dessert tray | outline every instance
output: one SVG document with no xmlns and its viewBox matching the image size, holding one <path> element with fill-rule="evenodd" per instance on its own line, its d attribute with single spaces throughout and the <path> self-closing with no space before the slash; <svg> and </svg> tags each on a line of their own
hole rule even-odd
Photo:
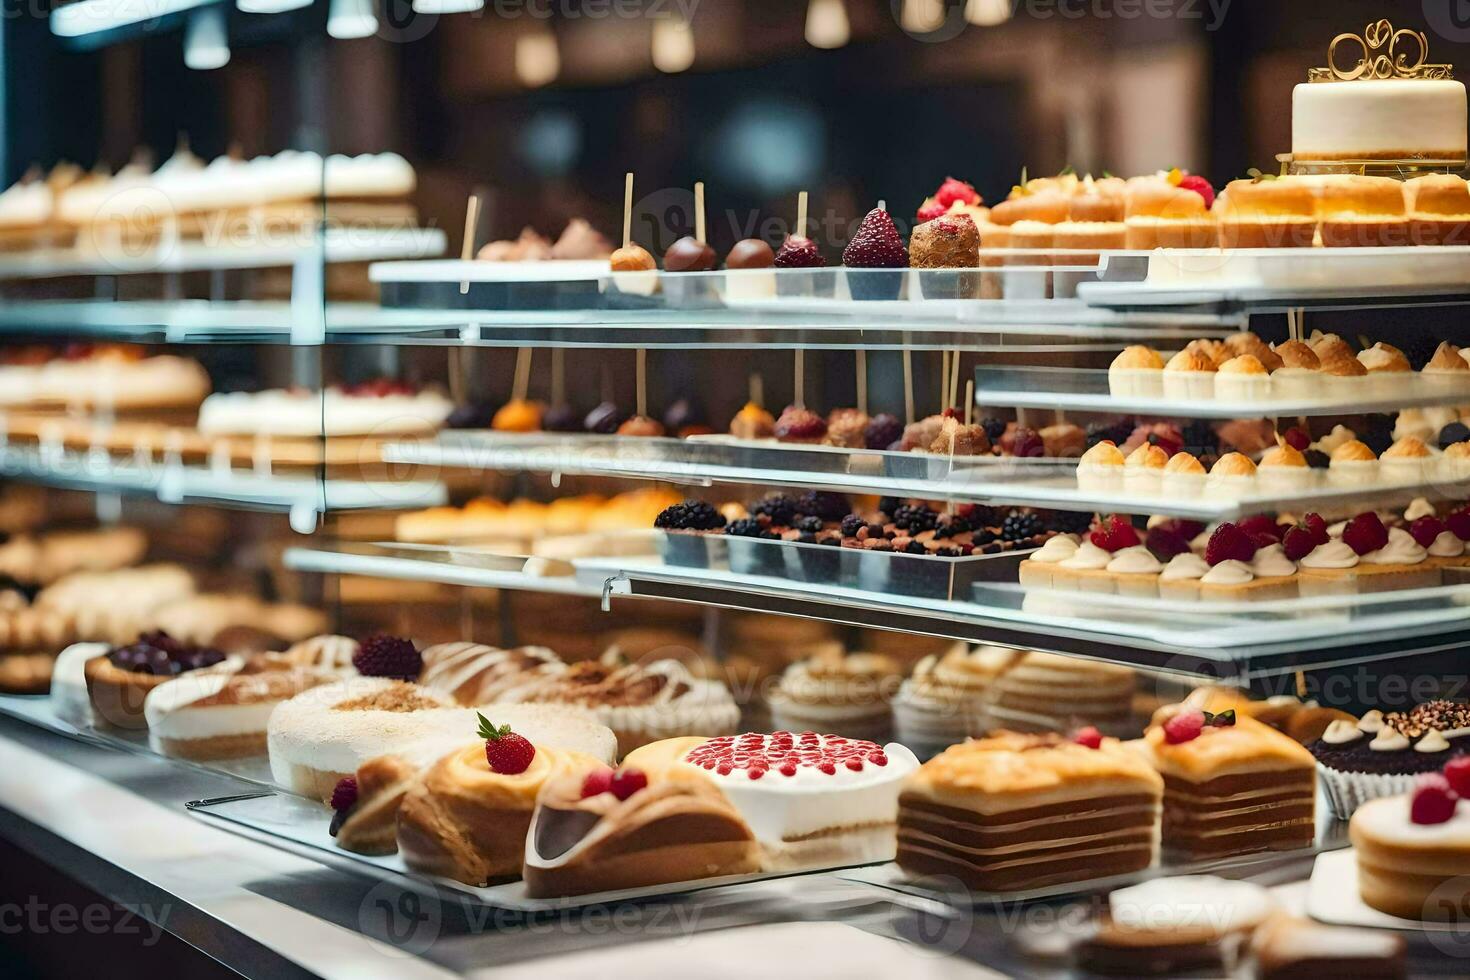
<svg viewBox="0 0 1470 980">
<path fill-rule="evenodd" d="M 1330 924 L 1371 928 L 1456 934 L 1463 937 L 1466 930 L 1466 922 L 1439 922 L 1405 919 L 1374 909 L 1362 901 L 1358 887 L 1356 854 L 1351 848 L 1319 854 L 1314 865 L 1306 901 L 1306 911 L 1313 919 Z"/>
<path fill-rule="evenodd" d="M 557 898 L 531 898 L 521 880 L 487 887 L 470 886 L 448 878 L 427 876 L 409 870 L 399 855 L 383 857 L 365 856 L 336 847 L 328 831 L 330 810 L 322 804 L 286 794 L 264 793 L 190 802 L 187 807 L 194 816 L 233 832 L 372 879 L 387 881 L 430 896 L 445 890 L 467 897 L 484 907 L 527 912 L 566 910 L 618 902 L 684 894 L 726 886 L 831 871 L 831 866 L 691 880 L 641 888 Z"/>
<path fill-rule="evenodd" d="M 975 375 L 975 403 L 1026 409 L 1074 411 L 1200 419 L 1239 419 L 1352 415 L 1393 411 L 1409 407 L 1453 406 L 1465 403 L 1470 396 L 1470 383 L 1437 383 L 1412 374 L 1396 382 L 1392 394 L 1367 391 L 1360 395 L 1327 395 L 1312 399 L 1274 397 L 1236 400 L 1222 398 L 1182 400 L 1111 393 L 1107 370 L 1010 366 L 1003 368 L 977 368 Z"/>
</svg>

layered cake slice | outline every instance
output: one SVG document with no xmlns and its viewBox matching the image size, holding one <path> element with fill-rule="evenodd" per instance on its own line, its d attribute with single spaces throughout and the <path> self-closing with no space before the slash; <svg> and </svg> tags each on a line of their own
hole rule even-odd
<svg viewBox="0 0 1470 980">
<path fill-rule="evenodd" d="M 1125 734 L 1131 720 L 1136 681 L 1135 671 L 1127 667 L 1033 651 L 1020 655 L 1012 667 L 997 680 L 991 689 L 986 712 L 987 722 L 994 727 L 1023 732 L 1050 732 L 1092 724 L 1111 734 Z M 1139 728 L 1134 727 L 1131 734 L 1137 735 Z"/>
<path fill-rule="evenodd" d="M 1269 850 L 1286 850 L 1309 847 L 1314 841 L 1315 763 L 1311 753 L 1293 739 L 1260 722 L 1228 710 L 1216 715 L 1179 705 L 1176 711 L 1160 710 L 1142 743 L 1145 753 L 1164 779 L 1163 843 L 1166 849 L 1177 851 L 1191 859 L 1205 859 Z"/>
<path fill-rule="evenodd" d="M 915 875 L 952 875 L 971 888 L 989 891 L 1010 891 L 1121 874 L 1150 867 L 1157 855 L 1162 779 L 1144 759 L 1115 740 L 1100 738 L 1094 730 L 1071 741 L 1057 735 L 1000 734 L 954 746 L 925 765 L 906 784 L 900 798 L 898 864 Z"/>
</svg>

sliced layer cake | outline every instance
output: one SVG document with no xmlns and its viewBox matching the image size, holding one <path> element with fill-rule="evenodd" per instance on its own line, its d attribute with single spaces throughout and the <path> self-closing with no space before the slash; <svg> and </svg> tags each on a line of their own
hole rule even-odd
<svg viewBox="0 0 1470 980">
<path fill-rule="evenodd" d="M 1097 726 L 1108 734 L 1119 735 L 1129 734 L 1136 680 L 1135 672 L 1127 667 L 1032 651 L 1025 653 L 991 686 L 986 707 L 986 719 L 990 727 L 1022 732 L 1067 731 L 1089 725 Z M 1133 728 L 1131 734 L 1136 736 L 1140 727 Z"/>
<path fill-rule="evenodd" d="M 1099 738 L 1095 732 L 1071 742 L 1059 736 L 1004 733 L 954 746 L 924 765 L 905 785 L 900 800 L 897 861 L 909 874 L 952 875 L 971 888 L 987 891 L 1012 891 L 1125 873 L 1149 867 L 1157 856 L 1162 780 L 1141 756 L 1112 739 Z"/>
<path fill-rule="evenodd" d="M 1164 777 L 1163 839 L 1165 848 L 1193 860 L 1272 850 L 1286 850 L 1309 847 L 1314 841 L 1315 770 L 1313 756 L 1295 740 L 1255 720 L 1229 711 L 1215 715 L 1181 706 L 1176 710 L 1158 712 L 1143 744 L 1150 760 Z"/>
</svg>

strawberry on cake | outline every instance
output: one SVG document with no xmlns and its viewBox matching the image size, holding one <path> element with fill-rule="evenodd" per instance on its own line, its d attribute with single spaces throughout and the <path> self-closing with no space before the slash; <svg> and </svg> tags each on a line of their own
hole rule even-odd
<svg viewBox="0 0 1470 980">
<path fill-rule="evenodd" d="M 688 738 L 656 742 L 630 753 L 623 765 L 653 774 L 670 772 L 697 773 L 714 782 L 745 819 L 762 846 L 764 871 L 849 865 L 891 860 L 895 853 L 899 784 L 920 765 L 911 751 L 896 742 L 885 745 L 833 735 L 779 731 L 771 734 L 749 733 L 710 739 Z"/>
</svg>

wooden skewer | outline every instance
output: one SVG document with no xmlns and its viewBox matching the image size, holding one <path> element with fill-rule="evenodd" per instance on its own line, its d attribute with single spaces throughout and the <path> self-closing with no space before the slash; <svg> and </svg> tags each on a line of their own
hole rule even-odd
<svg viewBox="0 0 1470 980">
<path fill-rule="evenodd" d="M 636 371 L 636 380 L 637 390 L 636 394 L 637 414 L 641 417 L 647 417 L 646 376 L 647 349 L 641 347 L 637 350 Z"/>
<path fill-rule="evenodd" d="M 627 172 L 625 180 L 625 202 L 623 232 L 623 248 L 631 247 L 631 234 L 634 181 L 634 172 Z"/>
<path fill-rule="evenodd" d="M 905 410 L 906 424 L 913 424 L 915 417 L 911 352 L 906 348 L 903 353 L 903 365 L 905 400 Z"/>
<path fill-rule="evenodd" d="M 467 203 L 467 207 L 464 233 L 462 241 L 462 260 L 468 262 L 474 258 L 476 246 L 476 231 L 478 224 L 481 200 L 477 194 L 471 194 Z M 460 295 L 467 295 L 470 285 L 468 280 L 460 282 Z"/>
<path fill-rule="evenodd" d="M 794 405 L 799 409 L 805 409 L 804 392 L 804 349 L 797 348 L 794 353 Z"/>
<path fill-rule="evenodd" d="M 463 404 L 465 400 L 465 383 L 463 358 L 465 347 L 452 346 L 448 350 L 449 354 L 448 359 L 449 386 L 451 397 L 455 404 Z"/>
<path fill-rule="evenodd" d="M 803 191 L 799 193 L 798 208 L 798 216 L 796 232 L 796 237 L 805 239 L 808 216 L 809 195 L 807 191 Z"/>
<path fill-rule="evenodd" d="M 533 350 L 529 348 L 519 348 L 517 356 L 512 398 L 516 401 L 523 401 L 527 398 Z"/>
<path fill-rule="evenodd" d="M 949 403 L 947 407 L 954 408 L 958 397 L 960 369 L 960 352 L 957 348 L 952 354 L 951 370 L 952 372 L 949 387 L 950 391 L 949 398 Z"/>
<path fill-rule="evenodd" d="M 702 244 L 707 244 L 704 182 L 695 182 L 695 202 L 696 238 Z"/>
<path fill-rule="evenodd" d="M 551 399 L 553 405 L 563 405 L 565 400 L 565 348 L 557 347 L 552 349 L 552 366 Z"/>
<path fill-rule="evenodd" d="M 763 380 L 761 375 L 757 373 L 750 375 L 748 383 L 749 393 L 748 400 L 753 404 L 763 407 L 764 403 L 763 394 Z"/>
<path fill-rule="evenodd" d="M 941 353 L 941 400 L 939 408 L 941 413 L 948 407 L 950 367 L 950 351 L 944 349 Z"/>
<path fill-rule="evenodd" d="M 858 349 L 856 355 L 857 408 L 862 414 L 866 415 L 868 411 L 867 370 L 866 350 Z"/>
<path fill-rule="evenodd" d="M 974 403 L 974 379 L 969 379 L 966 383 L 965 403 L 964 412 L 964 423 L 967 427 L 972 424 L 972 420 Z"/>
</svg>

